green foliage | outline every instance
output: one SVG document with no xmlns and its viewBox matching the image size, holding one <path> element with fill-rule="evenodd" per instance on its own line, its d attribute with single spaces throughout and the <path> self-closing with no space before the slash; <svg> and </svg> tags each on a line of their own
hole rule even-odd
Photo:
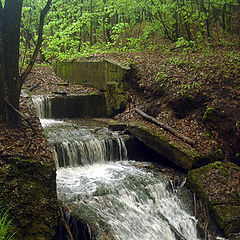
<svg viewBox="0 0 240 240">
<path fill-rule="evenodd" d="M 166 49 L 164 45 L 159 45 L 158 39 L 163 37 L 173 42 L 176 48 L 182 48 L 185 53 L 192 51 L 200 50 L 207 53 L 210 50 L 206 46 L 210 45 L 210 38 L 217 38 L 217 44 L 233 45 L 233 40 L 232 36 L 239 31 L 238 8 L 233 5 L 238 5 L 237 0 L 232 1 L 228 0 L 192 1 L 176 0 L 178 1 L 164 0 L 114 0 L 53 0 L 53 4 L 45 22 L 41 57 L 50 60 L 72 60 L 77 58 L 81 55 L 109 51 L 113 52 L 120 51 L 141 51 L 145 49 L 151 50 L 155 50 L 159 47 Z M 37 39 L 39 13 L 46 1 L 36 0 L 24 0 L 21 36 L 21 65 L 27 64 L 32 53 Z"/>
<path fill-rule="evenodd" d="M 214 116 L 216 113 L 216 109 L 214 108 L 207 108 L 207 110 L 205 111 L 202 119 L 204 123 L 205 122 L 210 121 Z"/>
<path fill-rule="evenodd" d="M 9 220 L 8 211 L 4 210 L 0 208 L 0 240 L 9 240 L 14 239 L 15 232 L 14 234 L 11 224 L 11 220 Z"/>
</svg>

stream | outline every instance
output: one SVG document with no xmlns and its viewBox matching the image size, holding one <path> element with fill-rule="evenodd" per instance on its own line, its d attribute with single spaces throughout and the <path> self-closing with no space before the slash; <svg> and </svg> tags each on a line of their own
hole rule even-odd
<svg viewBox="0 0 240 240">
<path fill-rule="evenodd" d="M 79 228 L 71 229 L 74 239 L 119 240 L 195 240 L 202 239 L 198 236 L 197 227 L 197 222 L 193 214 L 192 198 L 191 193 L 184 185 L 186 180 L 184 174 L 176 173 L 175 180 L 172 179 L 171 170 L 164 167 L 157 168 L 151 163 L 151 159 L 146 159 L 146 162 L 140 162 L 133 159 L 128 159 L 127 149 L 125 145 L 125 136 L 120 133 L 110 131 L 101 121 L 73 119 L 69 120 L 40 119 L 49 142 L 53 148 L 57 169 L 57 188 L 58 198 L 74 217 L 87 225 L 88 236 L 82 237 Z M 41 116 L 47 115 L 38 107 Z M 63 239 L 71 239 L 67 237 Z"/>
<path fill-rule="evenodd" d="M 41 121 L 47 135 L 48 139 L 54 150 L 57 168 L 57 187 L 58 197 L 66 206 L 71 206 L 72 211 L 88 224 L 92 228 L 96 228 L 96 239 L 139 240 L 158 240 L 162 239 L 173 240 L 178 239 L 189 240 L 200 239 L 197 234 L 196 225 L 196 220 L 192 215 L 190 192 L 184 187 L 185 179 L 183 176 L 179 176 L 179 180 L 176 187 L 169 174 L 159 172 L 155 170 L 150 162 L 139 162 L 127 159 L 127 151 L 124 142 L 124 137 L 115 132 L 112 132 L 106 128 L 97 126 L 92 123 L 92 126 L 86 125 L 86 121 L 60 121 L 49 119 L 42 119 Z M 109 238 L 104 238 L 107 233 Z"/>
</svg>

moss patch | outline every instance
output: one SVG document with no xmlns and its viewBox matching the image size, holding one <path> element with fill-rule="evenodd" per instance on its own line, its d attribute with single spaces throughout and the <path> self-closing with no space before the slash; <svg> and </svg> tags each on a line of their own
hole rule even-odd
<svg viewBox="0 0 240 240">
<path fill-rule="evenodd" d="M 216 109 L 214 108 L 206 108 L 208 109 L 204 112 L 203 119 L 202 117 L 203 122 L 205 122 L 209 121 L 213 119 L 216 112 Z"/>
<path fill-rule="evenodd" d="M 215 162 L 205 166 L 198 169 L 193 170 L 189 171 L 188 176 L 188 181 L 193 191 L 197 193 L 198 197 L 202 200 L 209 209 L 213 217 L 216 222 L 223 230 L 227 236 L 240 231 L 240 169 L 237 165 L 230 163 Z"/>
<path fill-rule="evenodd" d="M 198 160 L 199 154 L 194 152 L 190 149 L 184 149 L 176 145 L 170 143 L 166 138 L 159 134 L 156 134 L 151 131 L 140 124 L 139 123 L 135 123 L 128 126 L 127 129 L 130 133 L 141 141 L 147 146 L 155 151 L 164 157 L 170 160 L 170 161 L 184 169 L 189 170 L 193 168 L 196 164 Z"/>
<path fill-rule="evenodd" d="M 24 239 L 29 240 L 43 239 L 50 240 L 54 238 L 56 228 L 58 222 L 59 210 L 56 193 L 56 173 L 54 163 L 48 164 L 41 163 L 41 162 L 29 159 L 15 159 L 15 161 L 10 161 L 5 164 L 0 166 L 0 200 L 4 206 L 6 206 L 9 210 L 9 214 L 13 220 L 17 232 L 15 239 L 20 240 Z"/>
</svg>

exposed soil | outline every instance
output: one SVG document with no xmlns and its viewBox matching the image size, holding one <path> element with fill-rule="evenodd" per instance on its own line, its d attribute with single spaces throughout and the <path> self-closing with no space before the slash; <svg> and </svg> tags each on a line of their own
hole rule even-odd
<svg viewBox="0 0 240 240">
<path fill-rule="evenodd" d="M 96 61 L 104 59 L 110 59 L 132 66 L 133 73 L 128 80 L 131 86 L 128 93 L 129 104 L 124 112 L 115 116 L 116 120 L 127 122 L 143 119 L 134 111 L 136 106 L 165 124 L 170 126 L 186 136 L 196 141 L 195 146 L 190 146 L 172 134 L 153 124 L 147 123 L 154 131 L 159 132 L 169 138 L 171 142 L 187 146 L 201 153 L 209 153 L 221 149 L 225 154 L 225 162 L 230 160 L 239 164 L 240 142 L 239 132 L 240 110 L 240 52 L 232 49 L 216 49 L 193 53 L 181 49 L 173 51 L 158 50 L 153 52 L 99 54 L 79 59 L 80 60 Z M 33 136 L 30 128 L 25 123 L 21 128 L 16 128 L 6 125 L 1 125 L 0 131 L 0 155 L 28 155 L 38 159 L 51 153 L 43 147 L 46 143 L 40 130 L 38 136 Z M 52 67 L 38 67 L 33 69 L 25 84 L 29 88 L 34 87 L 32 94 L 51 92 L 82 94 L 97 93 L 97 90 L 77 85 L 71 85 L 65 86 L 63 80 L 56 76 Z M 39 122 L 34 115 L 34 111 L 26 104 L 21 104 L 21 111 L 27 115 L 35 127 L 39 130 Z M 217 111 L 213 118 L 203 121 L 203 116 L 207 108 L 213 108 Z"/>
</svg>

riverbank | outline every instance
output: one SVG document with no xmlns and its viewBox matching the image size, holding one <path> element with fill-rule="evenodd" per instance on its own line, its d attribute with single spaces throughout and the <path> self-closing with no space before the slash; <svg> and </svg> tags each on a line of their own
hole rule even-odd
<svg viewBox="0 0 240 240">
<path fill-rule="evenodd" d="M 39 119 L 36 115 L 35 109 L 29 97 L 22 97 L 21 102 L 20 111 L 26 118 L 28 122 L 24 121 L 21 125 L 17 126 L 6 124 L 0 124 L 0 186 L 1 190 L 0 195 L 0 201 L 1 207 L 8 210 L 9 220 L 11 220 L 11 229 L 15 232 L 14 239 L 23 239 L 27 240 L 44 239 L 54 239 L 58 225 L 58 220 L 60 216 L 60 206 L 57 200 L 56 185 L 56 168 L 52 153 L 44 135 Z"/>
<path fill-rule="evenodd" d="M 154 52 L 132 53 L 117 53 L 93 55 L 80 60 L 94 61 L 108 58 L 131 66 L 132 70 L 131 78 L 128 78 L 129 88 L 126 92 L 128 103 L 124 112 L 116 115 L 114 119 L 120 122 L 129 123 L 136 121 L 142 122 L 151 131 L 168 139 L 169 144 L 180 146 L 200 154 L 221 153 L 223 162 L 233 162 L 239 164 L 240 154 L 239 139 L 239 126 L 240 113 L 239 109 L 240 95 L 239 81 L 240 77 L 239 66 L 239 51 L 231 49 L 220 50 L 198 53 L 187 52 L 178 49 L 171 51 L 160 50 Z M 1 157 L 0 162 L 3 167 L 10 159 L 17 163 L 19 159 L 33 159 L 45 166 L 46 163 L 51 167 L 53 175 L 46 174 L 54 185 L 54 175 L 55 169 L 49 149 L 33 106 L 28 104 L 29 99 L 22 98 L 20 111 L 24 114 L 38 134 L 33 134 L 31 127 L 25 121 L 21 127 L 16 127 L 2 124 L 0 129 L 1 133 L 0 150 Z M 60 94 L 97 94 L 98 90 L 77 85 L 69 85 L 57 76 L 51 67 L 38 66 L 33 69 L 25 84 L 28 89 L 37 94 L 53 92 Z M 166 125 L 170 126 L 185 136 L 194 140 L 196 143 L 191 145 L 160 127 L 146 121 L 135 111 L 136 106 Z M 228 186 L 236 186 L 230 181 L 239 181 L 239 179 L 230 178 Z M 240 196 L 239 189 L 236 189 L 237 200 Z M 56 194 L 52 184 L 54 195 L 56 202 Z M 32 189 L 25 189 L 26 194 Z M 21 207 L 18 209 L 25 209 L 25 205 Z M 35 211 L 33 207 L 30 212 Z M 239 199 L 237 205 L 239 209 Z M 239 178 L 239 174 L 235 175 Z"/>
<path fill-rule="evenodd" d="M 205 154 L 222 151 L 225 162 L 232 162 L 240 164 L 240 149 L 239 145 L 240 139 L 239 123 L 240 115 L 239 107 L 240 97 L 239 81 L 240 77 L 239 65 L 240 53 L 238 50 L 229 48 L 217 48 L 213 49 L 207 48 L 196 52 L 192 52 L 188 49 L 165 50 L 161 49 L 153 52 L 143 52 L 98 54 L 78 59 L 80 61 L 97 61 L 105 59 L 110 59 L 131 66 L 133 72 L 129 79 L 129 88 L 126 94 L 128 101 L 127 107 L 125 111 L 115 116 L 116 120 L 129 123 L 136 120 L 144 121 L 153 131 L 170 139 L 171 143 L 185 146 L 201 154 Z M 63 81 L 55 75 L 54 71 L 47 67 L 36 67 L 27 80 L 26 85 L 30 88 L 38 83 L 39 85 L 33 90 L 37 93 L 50 92 L 59 92 L 85 94 L 94 94 L 97 90 L 77 85 L 60 85 Z M 173 128 L 185 136 L 195 141 L 195 145 L 190 145 L 180 139 L 167 131 L 143 120 L 135 110 L 136 106 L 165 124 Z"/>
</svg>

